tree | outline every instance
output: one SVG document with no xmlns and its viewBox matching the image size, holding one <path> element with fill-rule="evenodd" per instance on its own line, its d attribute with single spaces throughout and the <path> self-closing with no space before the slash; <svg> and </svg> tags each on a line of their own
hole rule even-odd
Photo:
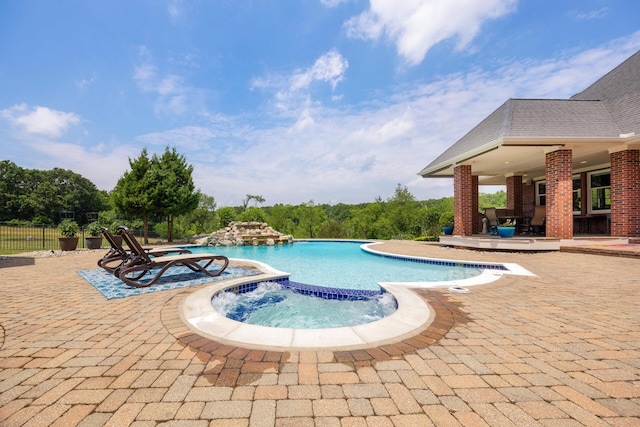
<svg viewBox="0 0 640 427">
<path fill-rule="evenodd" d="M 275 229 L 285 234 L 289 234 L 293 235 L 295 230 L 296 224 L 294 221 L 296 208 L 292 205 L 289 204 L 285 205 L 281 204 L 275 204 L 277 205 L 267 208 L 263 208 L 267 215 L 266 222 Z"/>
<path fill-rule="evenodd" d="M 22 201 L 28 190 L 25 186 L 25 170 L 9 160 L 0 161 L 0 221 L 7 221 L 13 219 L 25 219 L 22 214 Z"/>
<path fill-rule="evenodd" d="M 219 222 L 221 227 L 226 227 L 233 221 L 235 221 L 236 215 L 236 210 L 232 207 L 224 207 L 219 209 L 216 213 Z"/>
<path fill-rule="evenodd" d="M 144 148 L 138 158 L 133 160 L 129 159 L 131 170 L 124 173 L 117 183 L 112 193 L 112 200 L 116 209 L 126 216 L 143 220 L 143 231 L 144 243 L 148 243 L 148 228 L 149 218 L 156 213 L 151 189 L 153 188 L 150 171 L 152 166 L 147 150 Z"/>
<path fill-rule="evenodd" d="M 419 234 L 421 228 L 418 220 L 420 207 L 415 198 L 409 191 L 407 187 L 398 184 L 395 191 L 394 195 L 387 200 L 387 215 L 393 229 L 393 233 L 392 237 L 397 238 L 407 238 Z"/>
<path fill-rule="evenodd" d="M 236 220 L 240 221 L 249 222 L 266 222 L 266 216 L 264 212 L 260 208 L 256 207 L 248 207 L 245 211 L 241 213 L 237 216 Z"/>
<path fill-rule="evenodd" d="M 243 198 L 242 204 L 243 210 L 246 210 L 250 201 L 253 200 L 257 203 L 264 203 L 265 199 L 260 195 L 255 195 L 247 194 L 245 198 L 244 200 Z"/>
<path fill-rule="evenodd" d="M 481 210 L 487 207 L 505 207 L 507 200 L 506 193 L 504 190 L 500 190 L 495 193 L 490 194 L 484 193 L 479 194 L 479 209 Z"/>
<path fill-rule="evenodd" d="M 199 192 L 195 191 L 192 176 L 193 167 L 187 164 L 183 155 L 178 154 L 175 148 L 166 147 L 165 151 L 161 157 L 154 154 L 150 160 L 145 147 L 137 159 L 129 160 L 131 171 L 126 172 L 119 180 L 112 194 L 114 204 L 118 210 L 131 217 L 143 219 L 143 228 L 144 242 L 148 244 L 148 229 L 149 219 L 162 216 L 167 217 L 167 226 L 168 240 L 173 241 L 173 216 L 189 213 L 198 207 Z"/>
<path fill-rule="evenodd" d="M 97 189 L 91 181 L 72 171 L 59 168 L 47 171 L 24 169 L 8 161 L 1 161 L 0 166 L 0 220 L 6 220 L 17 219 L 30 221 L 37 218 L 41 222 L 53 223 L 59 221 L 59 215 L 61 211 L 73 211 L 78 222 L 82 223 L 86 222 L 86 213 L 100 210 L 107 206 L 104 202 L 104 193 Z"/>
<path fill-rule="evenodd" d="M 322 225 L 318 230 L 318 237 L 321 238 L 335 238 L 333 239 L 348 238 L 348 232 L 342 225 L 339 221 L 335 220 L 329 220 Z"/>
<path fill-rule="evenodd" d="M 359 209 L 355 210 L 352 220 L 350 221 L 353 231 L 353 237 L 370 239 L 377 238 L 381 239 L 390 238 L 392 231 L 389 223 L 385 220 L 386 210 L 386 203 L 378 196 L 375 202 L 365 204 Z"/>
<path fill-rule="evenodd" d="M 175 216 L 191 212 L 197 208 L 200 197 L 199 192 L 195 188 L 192 177 L 193 166 L 187 164 L 184 156 L 177 153 L 175 148 L 166 147 L 165 151 L 161 157 L 154 155 L 151 160 L 150 179 L 154 184 L 151 189 L 150 197 L 155 208 L 155 213 L 167 217 L 168 242 L 173 242 L 173 220 Z"/>
<path fill-rule="evenodd" d="M 307 237 L 312 238 L 317 237 L 317 231 L 327 219 L 326 213 L 321 206 L 314 204 L 313 200 L 298 206 L 296 210 L 297 227 L 294 236 L 297 237 Z"/>
<path fill-rule="evenodd" d="M 214 231 L 216 224 L 216 214 L 215 216 L 216 205 L 215 198 L 200 192 L 198 207 L 188 215 L 186 222 L 193 225 L 193 234 L 197 235 Z"/>
</svg>

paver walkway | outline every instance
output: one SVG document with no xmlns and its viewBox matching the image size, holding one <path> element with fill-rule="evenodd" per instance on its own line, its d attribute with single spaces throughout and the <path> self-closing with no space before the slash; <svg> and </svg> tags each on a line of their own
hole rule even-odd
<svg viewBox="0 0 640 427">
<path fill-rule="evenodd" d="M 436 321 L 423 333 L 390 346 L 348 352 L 283 352 L 250 350 L 223 345 L 192 334 L 180 321 L 176 308 L 189 290 L 176 290 L 107 301 L 74 271 L 93 267 L 103 252 L 91 252 L 57 258 L 25 259 L 0 260 L 0 426 L 157 426 L 457 426 L 548 426 L 639 426 L 640 418 L 640 259 L 569 253 L 489 253 L 447 249 L 417 242 L 388 242 L 378 249 L 404 254 L 466 260 L 516 262 L 538 277 L 507 276 L 489 285 L 472 288 L 469 294 L 453 294 L 444 289 L 419 292 L 436 310 Z"/>
</svg>

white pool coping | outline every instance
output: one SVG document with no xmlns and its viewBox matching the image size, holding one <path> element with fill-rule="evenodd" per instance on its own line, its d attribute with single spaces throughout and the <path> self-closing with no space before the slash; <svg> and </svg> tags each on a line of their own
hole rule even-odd
<svg viewBox="0 0 640 427">
<path fill-rule="evenodd" d="M 247 324 L 230 319 L 219 313 L 212 306 L 211 299 L 214 294 L 222 290 L 245 284 L 272 280 L 289 277 L 288 273 L 279 271 L 264 263 L 252 260 L 232 259 L 234 261 L 253 264 L 265 273 L 260 275 L 234 279 L 213 284 L 196 291 L 186 297 L 180 307 L 180 316 L 189 327 L 200 335 L 222 343 L 246 348 L 277 351 L 310 350 L 352 350 L 375 347 L 396 342 L 417 335 L 431 324 L 435 316 L 433 309 L 418 295 L 411 289 L 420 288 L 453 288 L 449 291 L 459 294 L 460 289 L 494 282 L 505 274 L 535 276 L 517 264 L 502 264 L 507 270 L 485 269 L 480 275 L 467 279 L 437 282 L 385 282 L 379 284 L 396 298 L 399 308 L 392 314 L 382 319 L 366 324 L 348 327 L 312 329 L 278 328 Z M 463 264 L 491 264 L 457 261 L 452 262 Z M 405 259 L 417 257 L 400 256 Z M 394 256 L 385 252 L 384 256 Z"/>
</svg>

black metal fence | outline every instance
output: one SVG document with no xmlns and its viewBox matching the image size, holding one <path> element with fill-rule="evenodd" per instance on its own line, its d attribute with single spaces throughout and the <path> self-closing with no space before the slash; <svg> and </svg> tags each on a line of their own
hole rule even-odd
<svg viewBox="0 0 640 427">
<path fill-rule="evenodd" d="M 58 237 L 63 237 L 55 226 L 51 226 L 43 224 L 18 225 L 9 223 L 0 223 L 0 254 L 6 254 L 47 250 L 58 250 L 59 246 Z M 78 247 L 83 249 L 86 245 L 84 239 L 84 228 L 78 234 L 79 240 Z"/>
<path fill-rule="evenodd" d="M 10 254 L 48 250 L 60 250 L 58 238 L 62 236 L 56 226 L 41 224 L 33 224 L 19 225 L 11 223 L 4 223 L 0 222 L 0 254 Z M 78 249 L 82 249 L 86 248 L 85 234 L 85 229 L 82 227 L 78 234 Z M 134 234 L 139 237 L 143 234 L 135 230 Z M 103 244 L 108 244 L 105 240 Z"/>
</svg>

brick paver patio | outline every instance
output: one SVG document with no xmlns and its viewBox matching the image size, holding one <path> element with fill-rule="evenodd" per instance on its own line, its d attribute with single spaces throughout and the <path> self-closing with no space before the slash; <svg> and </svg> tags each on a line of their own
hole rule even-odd
<svg viewBox="0 0 640 427">
<path fill-rule="evenodd" d="M 403 254 L 466 260 L 516 262 L 538 277 L 508 276 L 488 285 L 472 288 L 469 294 L 454 294 L 445 289 L 419 291 L 436 311 L 435 322 L 420 334 L 391 345 L 355 351 L 285 352 L 243 349 L 217 343 L 194 334 L 179 320 L 178 305 L 191 288 L 107 301 L 75 272 L 92 267 L 103 252 L 89 252 L 56 258 L 0 260 L 0 425 L 5 426 L 328 426 L 510 426 L 640 425 L 640 259 L 569 253 L 489 253 L 447 249 L 417 242 L 387 242 L 381 249 Z"/>
</svg>

